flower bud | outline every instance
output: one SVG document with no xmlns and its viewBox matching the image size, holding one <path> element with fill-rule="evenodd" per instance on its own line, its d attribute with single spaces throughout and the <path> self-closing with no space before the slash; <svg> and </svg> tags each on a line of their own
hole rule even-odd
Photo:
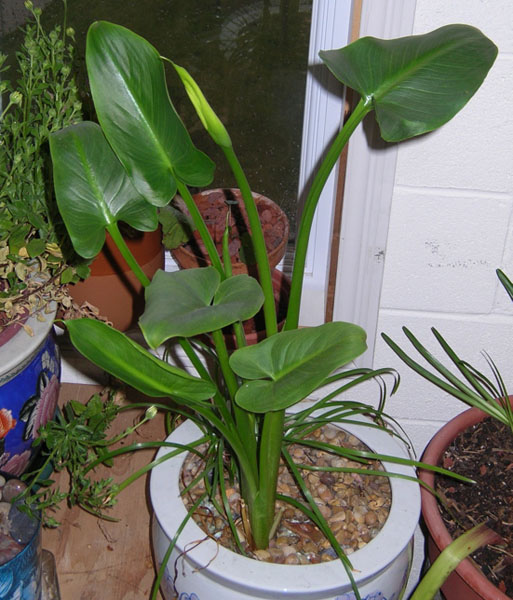
<svg viewBox="0 0 513 600">
<path fill-rule="evenodd" d="M 15 91 L 11 93 L 9 97 L 9 101 L 13 104 L 21 105 L 21 104 L 23 100 L 23 96 L 20 91 Z"/>
<path fill-rule="evenodd" d="M 153 419 L 156 415 L 158 412 L 158 410 L 156 406 L 152 405 L 146 410 L 145 417 L 147 419 Z"/>
</svg>

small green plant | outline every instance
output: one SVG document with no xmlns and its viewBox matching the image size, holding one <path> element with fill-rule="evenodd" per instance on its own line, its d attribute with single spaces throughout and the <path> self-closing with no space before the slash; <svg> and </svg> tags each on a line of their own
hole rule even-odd
<svg viewBox="0 0 513 600">
<path fill-rule="evenodd" d="M 418 374 L 438 387 L 471 407 L 475 407 L 508 426 L 513 434 L 513 410 L 503 378 L 493 361 L 486 353 L 484 354 L 490 367 L 494 381 L 482 372 L 458 356 L 441 334 L 433 327 L 432 333 L 456 370 L 446 366 L 429 351 L 408 328 L 404 327 L 403 331 L 413 347 L 427 363 L 430 369 L 417 362 L 404 350 L 386 334 L 382 334 L 383 339 L 401 359 Z M 497 270 L 497 276 L 513 301 L 513 284 L 501 270 Z"/>
<path fill-rule="evenodd" d="M 148 447 L 147 443 L 135 443 L 113 450 L 114 446 L 132 434 L 155 416 L 157 410 L 150 406 L 133 426 L 109 437 L 109 430 L 121 411 L 134 408 L 134 404 L 120 403 L 117 389 L 107 389 L 101 394 L 96 392 L 85 405 L 73 399 L 65 405 L 55 418 L 42 427 L 33 445 L 41 447 L 40 463 L 36 470 L 26 473 L 22 478 L 29 485 L 16 500 L 22 500 L 21 509 L 33 515 L 42 515 L 43 524 L 48 527 L 57 527 L 59 523 L 53 514 L 64 502 L 71 507 L 77 505 L 88 512 L 104 519 L 111 519 L 107 511 L 115 504 L 117 494 L 133 480 L 129 477 L 124 484 L 116 484 L 112 478 L 97 478 L 94 469 L 100 465 L 111 467 L 116 456 Z M 65 486 L 56 484 L 46 473 L 53 470 L 57 473 L 67 471 L 69 479 Z"/>
<path fill-rule="evenodd" d="M 99 21 L 90 27 L 87 38 L 86 60 L 91 90 L 99 123 L 84 122 L 50 135 L 57 203 L 77 253 L 91 259 L 101 250 L 107 230 L 145 288 L 146 309 L 139 323 L 147 345 L 155 352 L 161 346 L 177 340 L 194 366 L 194 374 L 168 363 L 125 335 L 97 321 L 81 319 L 66 322 L 72 343 L 86 358 L 150 397 L 171 397 L 182 412 L 199 424 L 219 465 L 228 451 L 247 511 L 254 547 L 266 549 L 277 517 L 275 507 L 278 470 L 281 456 L 289 465 L 288 445 L 303 442 L 305 432 L 329 422 L 341 423 L 359 414 L 374 415 L 378 424 L 383 415 L 384 386 L 377 406 L 337 398 L 362 382 L 389 374 L 390 370 L 350 369 L 351 361 L 366 350 L 366 332 L 352 323 L 334 322 L 301 330 L 298 325 L 307 247 L 315 211 L 323 187 L 354 129 L 374 110 L 384 140 L 395 142 L 434 130 L 452 118 L 478 89 L 498 53 L 494 44 L 474 28 L 463 25 L 448 25 L 428 34 L 392 40 L 364 38 L 342 49 L 321 52 L 321 59 L 339 80 L 362 95 L 359 103 L 334 140 L 312 180 L 298 232 L 288 311 L 283 331 L 278 332 L 274 294 L 262 229 L 249 184 L 224 126 L 186 70 L 173 64 L 205 128 L 224 154 L 243 197 L 252 236 L 253 253 L 258 267 L 258 280 L 246 275 L 232 276 L 226 235 L 221 258 L 190 194 L 189 187 L 205 187 L 213 180 L 214 163 L 196 147 L 171 103 L 165 80 L 163 58 L 147 41 L 121 26 Z M 124 221 L 140 231 L 157 227 L 157 207 L 166 206 L 177 191 L 185 203 L 209 255 L 213 266 L 170 273 L 159 271 L 150 283 L 120 237 L 117 221 Z M 331 542 L 354 584 L 350 563 L 314 502 L 307 494 L 304 510 Z M 242 322 L 254 316 L 263 305 L 267 339 L 247 347 Z M 329 384 L 334 388 L 311 406 L 287 418 L 286 410 Z M 196 338 L 208 333 L 215 348 L 208 353 L 215 366 L 211 369 L 201 360 L 202 347 Z M 238 348 L 230 354 L 221 329 L 233 324 Z M 379 454 L 350 452 L 352 459 L 384 459 Z M 323 409 L 323 416 L 312 418 L 313 411 Z M 185 449 L 181 448 L 167 454 L 168 459 Z M 294 471 L 298 488 L 304 484 Z"/>
<path fill-rule="evenodd" d="M 50 300 L 61 300 L 65 297 L 61 286 L 77 279 L 79 272 L 83 277 L 87 272 L 87 266 L 73 268 L 69 263 L 71 248 L 55 202 L 49 157 L 48 138 L 51 133 L 81 120 L 81 105 L 72 72 L 73 48 L 73 29 L 58 26 L 47 33 L 40 23 L 41 9 L 35 8 L 29 0 L 24 5 L 32 14 L 34 22 L 26 26 L 24 41 L 16 55 L 17 71 L 11 80 L 6 66 L 7 56 L 0 53 L 0 93 L 6 100 L 0 114 L 0 308 L 2 315 L 1 326 L 17 319 L 20 314 L 27 311 L 31 313 L 41 308 Z"/>
</svg>

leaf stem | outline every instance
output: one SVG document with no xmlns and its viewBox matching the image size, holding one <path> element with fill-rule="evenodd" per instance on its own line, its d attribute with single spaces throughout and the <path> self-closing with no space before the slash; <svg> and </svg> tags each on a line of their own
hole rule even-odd
<svg viewBox="0 0 513 600">
<path fill-rule="evenodd" d="M 362 99 L 358 104 L 337 136 L 329 149 L 318 170 L 313 181 L 306 200 L 302 215 L 297 238 L 294 264 L 287 317 L 284 329 L 289 330 L 298 328 L 301 296 L 308 245 L 313 220 L 320 196 L 326 182 L 343 149 L 355 129 L 372 108 L 371 104 Z"/>
<path fill-rule="evenodd" d="M 190 214 L 194 224 L 198 231 L 206 248 L 208 254 L 212 264 L 216 268 L 220 274 L 222 279 L 225 279 L 225 274 L 222 263 L 211 235 L 206 225 L 198 208 L 195 203 L 189 190 L 185 184 L 183 184 L 177 177 L 177 185 L 180 195 L 184 201 Z"/>
<path fill-rule="evenodd" d="M 139 265 L 128 247 L 119 230 L 117 223 L 113 222 L 105 227 L 128 265 L 143 287 L 147 287 L 150 283 L 150 281 Z"/>
<path fill-rule="evenodd" d="M 263 308 L 267 337 L 278 332 L 277 321 L 271 272 L 262 228 L 256 205 L 248 182 L 246 176 L 234 151 L 232 146 L 222 146 L 222 149 L 234 175 L 242 195 L 251 230 L 251 236 L 255 257 L 257 264 L 260 284 L 264 293 L 264 303 Z"/>
</svg>

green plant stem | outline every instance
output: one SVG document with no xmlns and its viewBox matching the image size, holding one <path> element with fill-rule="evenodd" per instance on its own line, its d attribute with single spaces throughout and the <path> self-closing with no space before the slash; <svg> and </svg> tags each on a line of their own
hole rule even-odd
<svg viewBox="0 0 513 600">
<path fill-rule="evenodd" d="M 260 439 L 259 456 L 259 483 L 258 496 L 253 506 L 248 503 L 248 508 L 254 541 L 257 548 L 264 549 L 268 547 L 270 533 L 273 523 L 275 511 L 276 490 L 281 452 L 285 411 L 267 412 L 263 421 Z"/>
<path fill-rule="evenodd" d="M 263 420 L 258 460 L 259 485 L 258 490 L 258 495 L 253 502 L 246 497 L 254 541 L 257 548 L 267 548 L 269 541 L 269 535 L 274 518 L 276 488 L 281 448 L 281 439 L 283 431 L 284 411 L 278 411 L 266 414 Z M 234 152 L 232 147 L 222 147 L 223 151 L 235 177 L 243 198 L 251 229 L 254 251 L 258 269 L 261 287 L 264 293 L 264 315 L 267 337 L 278 332 L 277 321 L 271 273 L 261 224 L 248 181 Z"/>
<path fill-rule="evenodd" d="M 211 333 L 215 344 L 219 362 L 228 390 L 232 404 L 232 408 L 240 438 L 244 440 L 244 444 L 247 450 L 247 455 L 251 463 L 255 478 L 257 473 L 256 450 L 256 441 L 254 417 L 249 413 L 238 406 L 234 400 L 238 387 L 237 379 L 229 364 L 229 357 L 224 338 L 222 332 L 218 330 Z"/>
<path fill-rule="evenodd" d="M 358 104 L 335 139 L 328 151 L 313 181 L 306 200 L 302 215 L 298 233 L 288 309 L 284 330 L 296 329 L 298 327 L 301 296 L 308 243 L 314 216 L 321 193 L 328 178 L 342 151 L 354 130 L 368 113 L 372 110 L 371 100 L 362 99 Z"/>
<path fill-rule="evenodd" d="M 180 337 L 179 340 L 180 345 L 191 362 L 196 370 L 199 376 L 203 379 L 210 381 L 213 381 L 207 370 L 201 361 L 194 349 L 188 338 Z"/>
<path fill-rule="evenodd" d="M 229 228 L 228 221 L 229 223 L 230 209 L 227 213 L 225 229 L 223 233 L 222 244 L 223 261 L 225 272 L 227 278 L 232 276 L 232 267 L 231 258 L 229 250 Z M 237 347 L 242 347 L 246 346 L 246 340 L 243 326 L 241 322 L 237 320 L 232 326 L 236 337 Z"/>
<path fill-rule="evenodd" d="M 139 265 L 130 251 L 119 230 L 117 223 L 115 222 L 108 225 L 106 228 L 128 265 L 143 287 L 147 287 L 150 283 L 150 281 Z"/>
<path fill-rule="evenodd" d="M 188 188 L 177 177 L 177 185 L 180 195 L 184 201 L 190 214 L 194 224 L 198 231 L 203 241 L 212 264 L 218 271 L 223 279 L 225 279 L 225 273 L 222 262 L 219 256 L 215 245 L 208 229 L 205 224 L 200 212 L 196 205 Z"/>
<path fill-rule="evenodd" d="M 239 188 L 241 192 L 248 217 L 251 230 L 251 236 L 255 257 L 257 264 L 260 284 L 264 293 L 264 303 L 263 308 L 267 337 L 277 333 L 277 319 L 272 280 L 268 257 L 263 233 L 257 209 L 248 181 L 232 146 L 227 147 L 222 146 L 223 151 L 237 182 Z"/>
</svg>

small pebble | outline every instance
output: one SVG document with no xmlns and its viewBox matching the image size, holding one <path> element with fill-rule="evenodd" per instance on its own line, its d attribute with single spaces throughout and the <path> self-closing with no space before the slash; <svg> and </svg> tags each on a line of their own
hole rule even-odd
<svg viewBox="0 0 513 600">
<path fill-rule="evenodd" d="M 26 484 L 21 481 L 17 479 L 11 479 L 7 481 L 2 489 L 2 499 L 7 502 L 10 502 L 24 490 L 27 488 Z"/>
</svg>

